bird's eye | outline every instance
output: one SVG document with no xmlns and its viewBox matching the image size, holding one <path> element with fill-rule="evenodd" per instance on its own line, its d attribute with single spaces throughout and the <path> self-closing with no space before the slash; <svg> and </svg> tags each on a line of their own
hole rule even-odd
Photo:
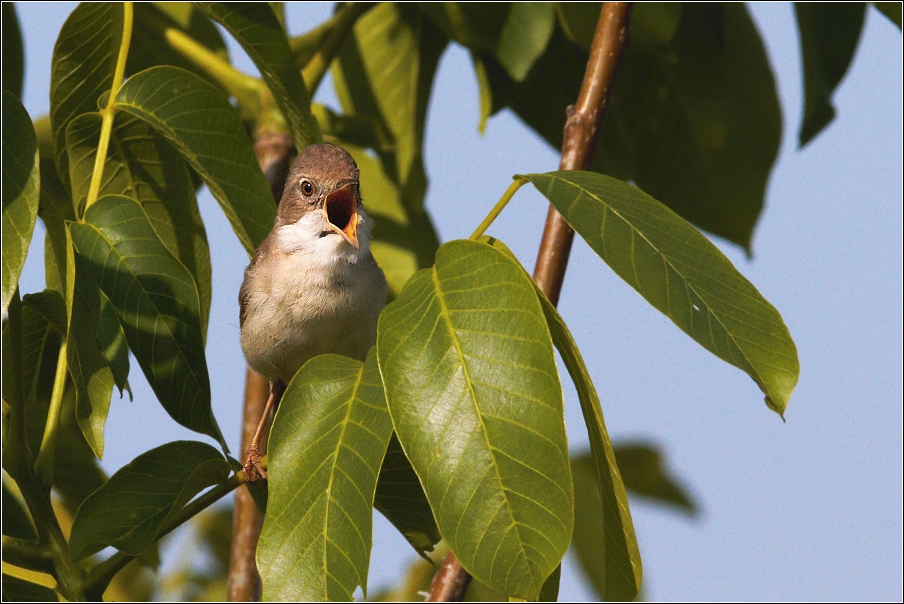
<svg viewBox="0 0 904 604">
<path fill-rule="evenodd" d="M 303 180 L 301 186 L 301 188 L 304 195 L 309 196 L 314 192 L 314 187 L 312 183 L 307 180 Z"/>
</svg>

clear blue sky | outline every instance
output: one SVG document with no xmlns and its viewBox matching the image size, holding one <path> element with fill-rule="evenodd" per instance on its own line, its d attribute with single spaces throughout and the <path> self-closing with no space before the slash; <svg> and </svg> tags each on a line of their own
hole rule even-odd
<svg viewBox="0 0 904 604">
<path fill-rule="evenodd" d="M 704 511 L 695 521 L 635 498 L 632 511 L 644 563 L 646 598 L 658 600 L 902 600 L 902 36 L 892 24 L 871 8 L 853 65 L 835 95 L 836 121 L 802 152 L 795 145 L 802 104 L 798 42 L 791 4 L 757 4 L 751 8 L 773 64 L 784 115 L 783 143 L 754 239 L 751 262 L 735 246 L 715 241 L 734 263 L 781 312 L 800 351 L 801 377 L 783 422 L 765 406 L 758 388 L 746 375 L 710 355 L 646 303 L 579 240 L 572 255 L 559 308 L 577 337 L 601 396 L 612 439 L 653 439 L 666 450 L 671 467 L 690 487 Z M 427 203 L 443 240 L 466 237 L 507 187 L 512 174 L 555 170 L 559 155 L 506 112 L 490 120 L 485 137 L 478 134 L 477 84 L 466 52 L 453 45 L 441 61 L 427 124 L 426 158 L 430 184 Z M 244 364 L 240 350 L 236 297 L 247 258 L 214 201 L 205 191 L 199 201 L 212 246 L 214 296 L 207 351 L 213 382 L 214 411 L 232 449 L 237 451 Z M 174 439 L 204 439 L 177 426 L 160 408 L 133 360 L 131 379 L 136 401 L 114 399 L 107 424 L 105 469 L 114 471 L 142 452 Z M 56 35 L 73 4 L 16 4 L 26 44 L 25 106 L 33 118 L 47 113 L 50 57 Z M 532 269 L 546 208 L 545 200 L 525 186 L 491 229 Z M 370 589 L 393 579 L 413 554 L 378 513 Z M 20 286 L 24 294 L 44 289 L 40 220 Z M 309 29 L 329 16 L 330 5 L 290 5 L 287 24 L 293 34 Z M 565 391 L 570 446 L 576 451 L 588 447 L 575 393 Z M 561 600 L 589 598 L 574 565 L 565 560 Z M 251 74 L 254 67 L 232 43 L 233 61 Z M 330 82 L 326 82 L 317 100 L 336 106 Z"/>
</svg>

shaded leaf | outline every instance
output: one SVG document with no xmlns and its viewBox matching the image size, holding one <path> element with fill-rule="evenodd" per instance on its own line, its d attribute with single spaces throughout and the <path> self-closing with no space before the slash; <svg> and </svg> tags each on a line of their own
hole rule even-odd
<svg viewBox="0 0 904 604">
<path fill-rule="evenodd" d="M 639 189 L 613 178 L 590 172 L 573 171 L 526 175 L 606 263 L 649 302 L 705 348 L 720 358 L 748 373 L 764 393 L 768 407 L 782 415 L 798 378 L 799 366 L 796 347 L 779 313 L 709 240 L 673 212 Z"/>
<path fill-rule="evenodd" d="M 127 554 L 138 555 L 145 551 L 154 543 L 161 528 L 168 518 L 177 512 L 199 492 L 226 479 L 230 473 L 230 466 L 218 451 L 206 444 L 192 441 L 175 441 L 158 447 L 139 456 L 115 473 L 103 486 L 88 497 L 79 508 L 72 529 L 69 546 L 73 557 L 80 558 L 105 546 L 112 546 Z"/>
<path fill-rule="evenodd" d="M 597 514 L 589 526 L 598 526 L 599 530 L 593 536 L 597 550 L 594 565 L 601 597 L 608 601 L 629 601 L 637 598 L 642 580 L 642 565 L 627 496 L 615 453 L 605 425 L 600 401 L 579 349 L 562 317 L 541 290 L 535 285 L 536 294 L 541 304 L 555 346 L 562 358 L 577 391 L 591 446 L 595 482 L 593 488 L 597 498 L 591 512 L 582 508 L 583 502 L 576 499 L 575 507 L 585 520 L 588 513 Z M 513 253 L 499 240 L 485 237 L 485 241 L 517 262 Z M 578 533 L 586 533 L 586 525 L 578 521 L 580 528 L 571 540 L 588 539 L 587 535 L 578 536 Z M 578 486 L 575 476 L 576 498 Z"/>
<path fill-rule="evenodd" d="M 572 540 L 573 550 L 577 557 L 579 566 L 593 587 L 599 601 L 618 600 L 606 596 L 608 584 L 607 561 L 606 556 L 608 552 L 604 525 L 606 514 L 600 494 L 597 467 L 592 456 L 589 455 L 572 459 L 571 464 L 575 495 L 575 522 L 579 529 L 575 531 Z"/>
<path fill-rule="evenodd" d="M 194 5 L 225 27 L 237 40 L 258 68 L 286 120 L 286 125 L 298 150 L 321 141 L 319 127 L 310 110 L 310 97 L 291 49 L 284 29 L 271 7 L 265 3 L 213 3 L 201 2 Z"/>
<path fill-rule="evenodd" d="M 428 560 L 426 553 L 433 551 L 435 545 L 442 539 L 428 501 L 416 473 L 404 453 L 396 435 L 392 434 L 380 471 L 374 503 L 374 507 L 392 523 L 412 546 L 418 554 Z"/>
<path fill-rule="evenodd" d="M 258 165 L 251 142 L 242 125 L 239 115 L 220 90 L 189 72 L 174 67 L 162 66 L 148 69 L 130 78 L 119 91 L 116 107 L 145 121 L 177 149 L 203 180 L 220 204 L 245 250 L 252 254 L 272 228 L 276 210 L 268 184 Z"/>
<path fill-rule="evenodd" d="M 555 16 L 552 2 L 513 2 L 505 25 L 500 32 L 498 44 L 496 48 L 496 56 L 515 81 L 523 81 L 533 64 L 546 48 L 555 26 Z"/>
<path fill-rule="evenodd" d="M 5 564 L 2 580 L 2 597 L 3 601 L 16 602 L 58 602 L 59 598 L 54 590 L 48 587 L 28 581 L 6 574 L 7 567 Z"/>
<path fill-rule="evenodd" d="M 67 289 L 67 304 L 68 332 L 66 341 L 67 367 L 75 388 L 77 421 L 84 437 L 97 457 L 102 460 L 104 448 L 104 426 L 109 409 L 113 386 L 113 375 L 108 361 L 99 348 L 97 339 L 100 308 L 100 298 L 90 262 L 77 253 L 69 255 L 67 265 L 74 269 L 72 290 Z"/>
<path fill-rule="evenodd" d="M 3 478 L 2 485 L 2 534 L 10 537 L 32 541 L 37 540 L 37 535 L 31 519 L 22 502 L 13 494 L 8 486 L 6 477 Z"/>
<path fill-rule="evenodd" d="M 109 363 L 114 383 L 119 390 L 121 397 L 124 390 L 128 389 L 131 397 L 131 391 L 128 384 L 129 364 L 128 348 L 124 333 L 120 324 L 115 309 L 109 299 L 103 292 L 99 292 L 100 296 L 100 310 L 98 320 L 97 340 L 102 353 Z"/>
<path fill-rule="evenodd" d="M 901 30 L 902 26 L 902 4 L 899 2 L 870 2 L 874 7 Z"/>
<path fill-rule="evenodd" d="M 134 8 L 134 20 L 130 50 L 126 67 L 126 75 L 130 76 L 151 67 L 161 65 L 169 65 L 188 70 L 205 79 L 213 85 L 220 87 L 219 82 L 191 61 L 162 41 L 168 34 L 169 28 L 183 32 L 225 61 L 229 61 L 228 49 L 215 25 L 199 11 L 195 9 L 188 3 L 135 3 Z"/>
<path fill-rule="evenodd" d="M 61 339 L 67 332 L 67 312 L 64 299 L 56 292 L 48 290 L 39 293 L 25 295 L 22 300 L 22 326 L 24 381 L 23 399 L 26 411 L 26 430 L 28 442 L 33 452 L 38 451 L 42 440 L 58 361 Z"/>
<path fill-rule="evenodd" d="M 554 6 L 557 19 L 560 26 L 567 39 L 589 52 L 603 3 L 593 2 L 555 2 Z"/>
<path fill-rule="evenodd" d="M 619 443 L 615 448 L 615 456 L 626 487 L 634 493 L 668 504 L 674 505 L 689 515 L 694 517 L 698 512 L 698 506 L 679 480 L 670 473 L 665 463 L 664 456 L 656 445 L 646 442 Z"/>
<path fill-rule="evenodd" d="M 823 3 L 795 2 L 795 14 L 800 37 L 803 66 L 804 109 L 799 134 L 799 146 L 803 147 L 834 119 L 835 110 L 830 98 L 847 71 L 859 41 L 864 21 L 866 7 L 865 3 Z"/>
<path fill-rule="evenodd" d="M 18 280 L 25 262 L 37 216 L 40 185 L 39 158 L 36 135 L 28 114 L 17 98 L 5 88 L 3 92 L 2 127 L 2 259 L 2 314 L 6 314 L 7 308 L 18 285 Z"/>
<path fill-rule="evenodd" d="M 332 67 L 336 92 L 345 113 L 373 116 L 381 121 L 384 130 L 392 134 L 395 144 L 393 153 L 377 151 L 388 175 L 397 185 L 402 201 L 413 220 L 423 212 L 423 201 L 427 183 L 422 154 L 422 149 L 427 106 L 438 61 L 448 42 L 446 37 L 416 6 L 381 3 L 359 18 L 354 27 L 354 35 L 347 40 Z"/>
<path fill-rule="evenodd" d="M 257 552 L 257 561 L 263 584 L 263 599 L 312 601 L 339 600 L 352 601 L 357 585 L 367 592 L 367 574 L 372 542 L 373 500 L 380 468 L 392 430 L 375 355 L 372 349 L 365 363 L 334 355 L 319 356 L 306 363 L 289 385 L 282 398 L 269 439 L 269 486 L 268 509 Z"/>
<path fill-rule="evenodd" d="M 210 387 L 199 315 L 198 293 L 190 273 L 167 250 L 152 227 L 147 215 L 136 201 L 125 197 L 108 195 L 99 199 L 86 213 L 86 224 L 71 224 L 70 229 L 79 254 L 89 261 L 98 285 L 114 305 L 129 345 L 158 399 L 173 419 L 185 427 L 213 437 L 226 447 L 211 409 Z"/>
<path fill-rule="evenodd" d="M 420 479 L 441 532 L 464 567 L 476 578 L 512 596 L 534 600 L 566 551 L 572 528 L 572 499 L 560 385 L 549 332 L 531 282 L 516 263 L 486 244 L 455 240 L 438 249 L 435 267 L 417 272 L 396 300 L 382 312 L 378 327 L 378 355 L 393 424 L 402 447 Z"/>
<path fill-rule="evenodd" d="M 99 197 L 108 194 L 124 195 L 138 201 L 147 214 L 155 231 L 169 251 L 189 270 L 199 291 L 202 327 L 206 331 L 212 294 L 210 250 L 187 165 L 176 150 L 143 121 L 129 114 L 118 113 L 110 137 L 110 145 L 100 186 Z M 94 168 L 102 121 L 99 113 L 87 113 L 73 120 L 67 130 L 67 146 L 70 162 L 70 180 L 74 199 L 80 207 L 84 205 Z"/>
<path fill-rule="evenodd" d="M 3 45 L 2 68 L 2 87 L 17 98 L 21 98 L 24 75 L 24 53 L 21 32 L 14 5 L 12 2 L 2 4 L 2 31 Z"/>
<path fill-rule="evenodd" d="M 64 185 L 68 190 L 68 159 L 65 149 L 66 128 L 71 120 L 84 113 L 97 111 L 100 96 L 111 89 L 116 62 L 123 33 L 123 5 L 111 3 L 81 3 L 72 12 L 60 30 L 53 52 L 50 88 L 50 114 L 55 154 L 56 166 Z"/>
</svg>

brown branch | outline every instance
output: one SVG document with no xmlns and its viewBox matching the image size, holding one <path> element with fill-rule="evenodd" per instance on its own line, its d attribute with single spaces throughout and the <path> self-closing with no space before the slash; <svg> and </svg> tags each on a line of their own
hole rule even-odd
<svg viewBox="0 0 904 604">
<path fill-rule="evenodd" d="M 584 80 L 576 104 L 568 108 L 559 170 L 588 170 L 594 154 L 600 124 L 603 118 L 621 54 L 627 43 L 631 3 L 606 2 L 603 7 L 592 44 Z M 535 282 L 555 306 L 558 302 L 574 234 L 562 216 L 550 205 L 534 273 Z"/>
<path fill-rule="evenodd" d="M 228 575 L 228 600 L 241 602 L 256 601 L 260 599 L 260 579 L 255 562 L 256 549 L 263 522 L 263 516 L 252 499 L 247 486 L 243 485 L 236 490 L 234 504 L 233 534 Z M 276 202 L 281 198 L 289 168 L 289 159 L 293 147 L 291 138 L 287 134 L 271 131 L 257 131 L 256 136 L 255 151 L 261 168 L 271 185 L 271 191 Z M 246 373 L 246 382 L 242 424 L 242 440 L 240 450 L 244 455 L 253 437 L 268 398 L 270 385 L 268 380 L 248 367 Z"/>
<path fill-rule="evenodd" d="M 585 170 L 589 168 L 594 154 L 599 128 L 606 108 L 620 58 L 627 42 L 632 3 L 606 2 L 603 6 L 594 36 L 582 86 L 576 104 L 568 108 L 559 170 Z M 554 305 L 558 302 L 574 234 L 562 216 L 550 205 L 534 273 L 534 280 Z M 462 601 L 472 578 L 450 552 L 434 577 L 426 601 Z"/>
</svg>

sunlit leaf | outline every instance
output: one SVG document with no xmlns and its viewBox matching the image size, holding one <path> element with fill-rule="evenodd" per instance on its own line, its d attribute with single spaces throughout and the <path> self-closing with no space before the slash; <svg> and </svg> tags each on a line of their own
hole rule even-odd
<svg viewBox="0 0 904 604">
<path fill-rule="evenodd" d="M 366 594 L 368 566 L 372 544 L 373 499 L 381 464 L 392 430 L 375 355 L 372 349 L 365 363 L 334 355 L 317 356 L 302 368 L 285 391 L 269 437 L 269 493 L 266 516 L 258 547 L 257 558 L 265 600 L 352 601 L 356 587 L 361 586 Z"/>
<path fill-rule="evenodd" d="M 681 482 L 669 470 L 665 462 L 664 455 L 655 444 L 643 441 L 619 443 L 614 448 L 617 462 L 626 486 L 630 491 L 656 501 L 677 507 L 690 516 L 695 516 L 698 512 L 698 506 Z"/>
<path fill-rule="evenodd" d="M 285 31 L 268 3 L 215 3 L 199 2 L 194 5 L 222 25 L 233 35 L 257 66 L 286 120 L 286 125 L 298 150 L 308 145 L 320 142 L 321 137 L 317 123 L 311 113 L 309 95 L 295 58 L 289 45 Z"/>
<path fill-rule="evenodd" d="M 799 32 L 803 64 L 804 111 L 799 132 L 799 143 L 802 148 L 835 118 L 835 110 L 830 97 L 846 73 L 858 44 L 865 17 L 866 7 L 865 3 L 824 3 L 794 2 L 795 14 Z"/>
<path fill-rule="evenodd" d="M 188 168 L 177 151 L 142 120 L 125 113 L 118 113 L 110 137 L 110 144 L 98 195 L 114 194 L 127 196 L 138 201 L 147 214 L 155 231 L 169 251 L 189 270 L 198 288 L 200 297 L 202 327 L 206 330 L 212 293 L 210 251 Z M 101 116 L 95 112 L 80 116 L 71 122 L 67 130 L 67 146 L 70 163 L 70 179 L 73 196 L 79 206 L 83 205 L 87 197 L 100 138 Z"/>
<path fill-rule="evenodd" d="M 125 197 L 109 195 L 100 199 L 87 210 L 85 224 L 71 224 L 70 229 L 80 255 L 88 260 L 98 284 L 115 307 L 130 347 L 157 397 L 170 415 L 183 426 L 214 438 L 226 447 L 211 410 L 210 385 L 205 357 L 197 290 L 190 274 L 167 250 L 152 227 L 149 218 L 136 201 Z"/>
<path fill-rule="evenodd" d="M 105 546 L 112 546 L 127 554 L 137 555 L 147 550 L 154 542 L 163 524 L 186 503 L 205 488 L 223 481 L 230 473 L 229 463 L 212 446 L 192 441 L 176 441 L 165 444 L 139 456 L 114 474 L 105 484 L 86 499 L 78 510 L 72 529 L 69 546 L 71 554 L 78 559 Z"/>
<path fill-rule="evenodd" d="M 2 259 L 2 314 L 6 314 L 7 308 L 18 285 L 18 280 L 26 259 L 37 215 L 40 184 L 39 161 L 37 141 L 30 117 L 17 98 L 5 88 L 3 92 L 2 127 Z"/>
<path fill-rule="evenodd" d="M 537 286 L 536 293 L 541 303 L 554 344 L 561 356 L 577 391 L 591 446 L 595 482 L 593 486 L 598 500 L 590 513 L 598 514 L 592 524 L 600 529 L 594 537 L 598 549 L 596 563 L 601 597 L 612 601 L 636 599 L 642 580 L 642 565 L 627 496 L 615 453 L 605 425 L 600 401 L 581 354 L 567 326 L 555 307 Z M 484 236 L 483 240 L 516 261 L 514 254 L 499 240 Z M 576 534 L 586 532 L 586 526 L 580 521 L 580 527 L 572 538 L 573 542 L 588 536 Z M 582 508 L 582 502 L 576 500 L 576 508 L 585 520 L 588 511 Z M 577 476 L 575 478 L 576 499 L 578 493 Z"/>
<path fill-rule="evenodd" d="M 535 600 L 545 580 L 553 572 L 567 549 L 572 527 L 572 498 L 560 385 L 549 332 L 532 283 L 515 262 L 486 244 L 455 240 L 438 249 L 435 267 L 418 272 L 381 315 L 378 328 L 378 355 L 390 411 L 400 443 L 422 483 L 441 532 L 464 567 L 477 579 L 512 596 Z"/>
<path fill-rule="evenodd" d="M 764 393 L 768 407 L 782 415 L 798 378 L 799 366 L 796 347 L 779 313 L 707 238 L 670 210 L 642 191 L 621 181 L 595 173 L 574 171 L 531 175 L 527 176 L 606 263 L 649 302 L 705 348 L 720 358 L 748 373 Z"/>
<path fill-rule="evenodd" d="M 421 556 L 427 558 L 426 553 L 431 551 L 441 538 L 431 509 L 418 477 L 404 453 L 397 438 L 394 433 L 388 446 L 381 468 L 375 496 L 374 507 L 392 523 Z"/>
<path fill-rule="evenodd" d="M 148 69 L 130 78 L 119 91 L 115 107 L 138 117 L 148 123 L 181 153 L 183 157 L 201 177 L 223 209 L 241 243 L 249 254 L 253 253 L 272 228 L 276 210 L 268 184 L 258 165 L 251 142 L 235 109 L 218 89 L 191 73 L 174 67 L 163 66 Z"/>
<path fill-rule="evenodd" d="M 71 120 L 84 113 L 97 111 L 100 96 L 111 89 L 118 53 L 123 33 L 123 5 L 118 3 L 81 3 L 72 12 L 61 29 L 53 52 L 50 87 L 50 113 L 57 169 L 68 190 L 68 159 L 65 149 L 66 128 Z"/>
<path fill-rule="evenodd" d="M 2 68 L 2 86 L 17 98 L 21 98 L 24 72 L 24 53 L 20 27 L 13 2 L 3 3 L 2 10 L 2 31 L 3 45 Z"/>
</svg>

